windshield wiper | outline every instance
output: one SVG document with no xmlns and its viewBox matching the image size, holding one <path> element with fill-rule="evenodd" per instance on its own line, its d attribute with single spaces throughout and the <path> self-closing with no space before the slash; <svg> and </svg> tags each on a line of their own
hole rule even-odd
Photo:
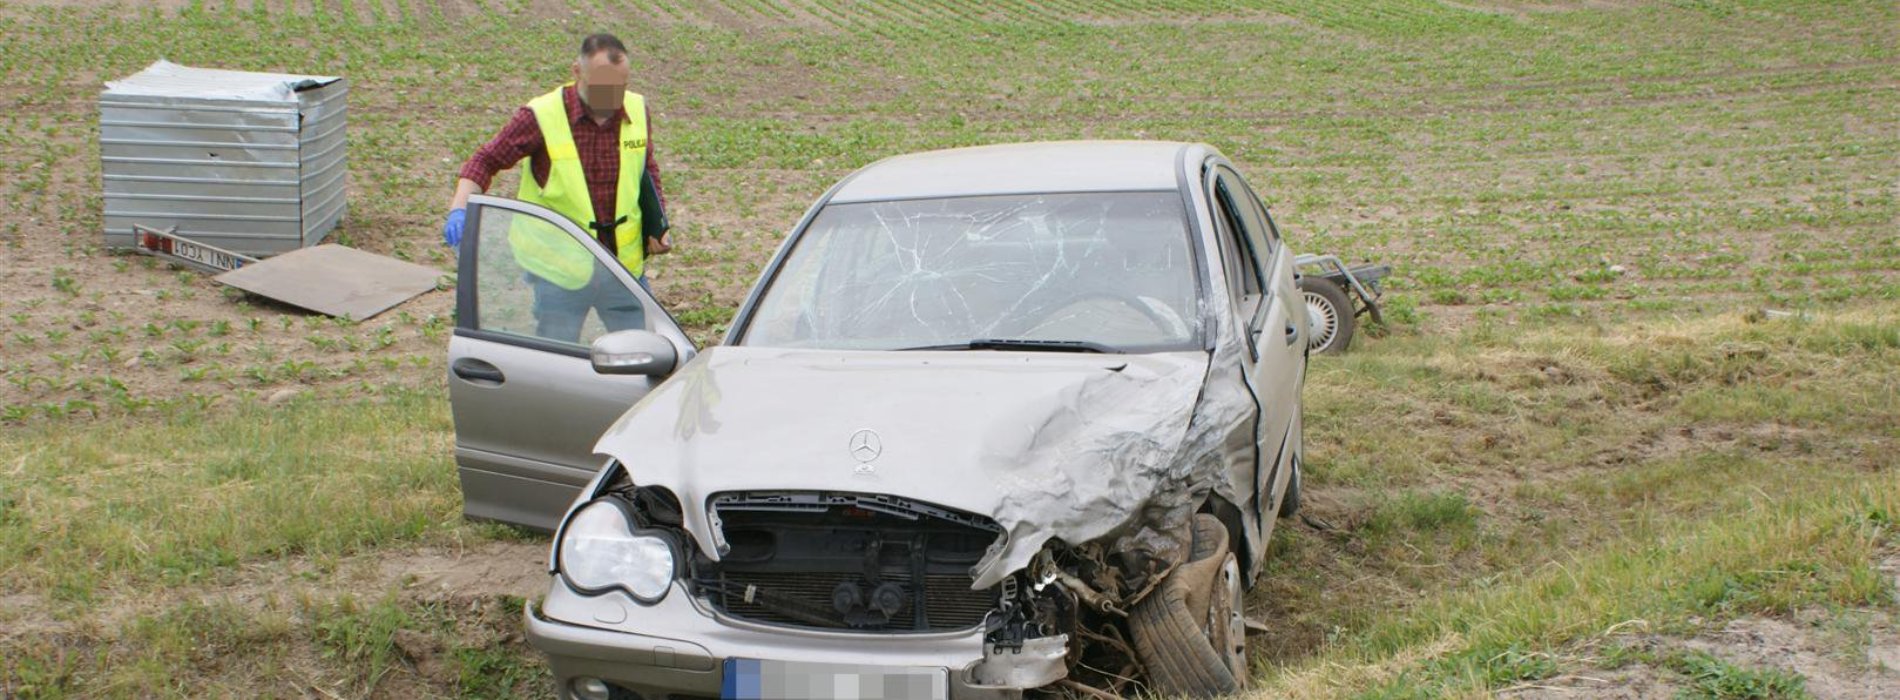
<svg viewBox="0 0 1900 700">
<path fill-rule="evenodd" d="M 946 344 L 901 348 L 904 351 L 985 350 L 1060 352 L 1121 354 L 1122 350 L 1093 341 L 1071 340 L 1001 339 L 975 339 L 964 343 Z"/>
</svg>

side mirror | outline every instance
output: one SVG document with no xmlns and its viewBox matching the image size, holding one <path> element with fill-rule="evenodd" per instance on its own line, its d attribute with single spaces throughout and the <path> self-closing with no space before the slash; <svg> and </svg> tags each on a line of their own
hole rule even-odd
<svg viewBox="0 0 1900 700">
<path fill-rule="evenodd" d="M 590 350 L 591 362 L 595 373 L 615 375 L 644 375 L 658 378 L 670 375 L 676 368 L 679 353 L 673 343 L 661 335 L 646 330 L 625 330 L 605 334 L 593 341 Z"/>
</svg>

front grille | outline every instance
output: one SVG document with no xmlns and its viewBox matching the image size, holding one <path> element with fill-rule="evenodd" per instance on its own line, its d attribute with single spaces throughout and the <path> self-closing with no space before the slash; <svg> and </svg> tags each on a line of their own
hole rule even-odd
<svg viewBox="0 0 1900 700">
<path fill-rule="evenodd" d="M 713 509 L 730 549 L 721 562 L 698 564 L 694 579 L 704 597 L 727 615 L 762 623 L 813 628 L 892 632 L 948 631 L 976 627 L 997 604 L 994 590 L 972 590 L 969 570 L 1000 531 L 988 519 L 936 507 L 884 498 L 834 494 L 774 494 L 734 494 L 713 499 Z M 893 608 L 869 605 L 841 606 L 833 597 L 841 585 L 854 589 L 867 601 L 879 586 L 901 588 L 901 603 Z"/>
<path fill-rule="evenodd" d="M 833 621 L 832 591 L 841 583 L 860 581 L 862 577 L 856 574 L 748 572 L 725 574 L 719 601 L 727 614 L 756 621 L 785 625 L 838 628 L 851 627 L 841 617 Z M 922 597 L 924 601 L 922 620 L 917 617 L 916 594 L 906 595 L 904 602 L 888 623 L 870 627 L 890 631 L 919 631 L 969 628 L 980 624 L 995 604 L 995 592 L 971 590 L 969 576 L 943 575 L 926 575 Z M 790 603 L 815 613 L 809 616 L 786 613 L 784 605 L 770 606 L 760 599 L 758 591 L 770 591 L 784 603 Z M 886 577 L 882 580 L 899 583 L 909 592 L 914 591 L 907 577 Z M 755 591 L 752 603 L 745 600 L 747 587 Z"/>
</svg>

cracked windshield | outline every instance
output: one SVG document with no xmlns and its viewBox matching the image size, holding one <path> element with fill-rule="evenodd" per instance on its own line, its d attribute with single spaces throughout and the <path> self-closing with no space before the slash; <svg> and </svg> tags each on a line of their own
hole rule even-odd
<svg viewBox="0 0 1900 700">
<path fill-rule="evenodd" d="M 827 205 L 800 239 L 757 311 L 743 339 L 744 345 L 836 349 L 892 349 L 954 346 L 998 340 L 1079 342 L 1122 352 L 1191 347 L 1200 331 L 1186 221 L 1178 194 L 1171 192 L 1119 192 L 970 197 Z"/>
</svg>

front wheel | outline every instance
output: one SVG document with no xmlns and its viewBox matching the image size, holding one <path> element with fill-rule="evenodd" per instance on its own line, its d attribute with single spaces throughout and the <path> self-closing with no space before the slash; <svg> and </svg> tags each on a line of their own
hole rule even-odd
<svg viewBox="0 0 1900 700">
<path fill-rule="evenodd" d="M 1150 689 L 1158 695 L 1204 698 L 1237 693 L 1248 681 L 1242 575 L 1225 526 L 1211 514 L 1197 514 L 1192 524 L 1193 540 L 1189 561 L 1176 568 L 1160 588 L 1138 603 L 1130 613 L 1129 626 L 1136 653 L 1146 667 Z"/>
<path fill-rule="evenodd" d="M 1309 317 L 1308 348 L 1310 352 L 1322 354 L 1339 354 L 1345 352 L 1351 344 L 1356 328 L 1356 321 L 1351 303 L 1344 291 L 1336 284 L 1325 278 L 1308 276 L 1300 278 L 1298 283 Z"/>
</svg>

